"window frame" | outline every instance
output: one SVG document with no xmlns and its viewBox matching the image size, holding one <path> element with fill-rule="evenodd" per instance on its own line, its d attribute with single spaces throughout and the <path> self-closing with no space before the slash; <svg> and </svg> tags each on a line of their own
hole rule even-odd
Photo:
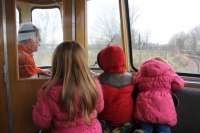
<svg viewBox="0 0 200 133">
<path fill-rule="evenodd" d="M 62 14 L 60 6 L 54 5 L 52 6 L 33 6 L 31 9 L 31 23 L 32 21 L 32 13 L 34 9 L 54 9 L 55 8 L 59 9 L 61 17 L 61 21 L 62 19 Z"/>
</svg>

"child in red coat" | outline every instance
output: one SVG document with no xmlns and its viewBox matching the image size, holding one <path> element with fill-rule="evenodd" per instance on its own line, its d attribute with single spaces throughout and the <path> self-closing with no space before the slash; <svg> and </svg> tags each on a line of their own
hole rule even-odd
<svg viewBox="0 0 200 133">
<path fill-rule="evenodd" d="M 97 58 L 99 66 L 104 72 L 99 76 L 99 80 L 102 86 L 103 93 L 104 97 L 104 109 L 101 114 L 100 112 L 99 118 L 104 121 L 103 122 L 103 126 L 105 125 L 109 125 L 110 129 L 109 127 L 110 132 L 111 132 L 117 128 L 122 132 L 127 133 L 132 131 L 132 126 L 130 122 L 131 122 L 133 118 L 134 106 L 134 102 L 132 96 L 133 89 L 132 80 L 132 75 L 126 71 L 125 59 L 125 55 L 122 48 L 116 45 L 110 45 L 100 51 Z"/>
</svg>

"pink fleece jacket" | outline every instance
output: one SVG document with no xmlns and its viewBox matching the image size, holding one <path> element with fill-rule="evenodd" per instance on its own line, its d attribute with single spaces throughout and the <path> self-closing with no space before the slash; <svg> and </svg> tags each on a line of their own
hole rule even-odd
<svg viewBox="0 0 200 133">
<path fill-rule="evenodd" d="M 138 85 L 139 91 L 136 102 L 136 109 L 135 116 L 136 120 L 140 121 L 141 122 L 146 122 L 158 124 L 166 124 L 172 126 L 176 125 L 177 121 L 177 116 L 176 112 L 171 93 L 172 93 L 172 89 L 182 89 L 184 86 L 184 82 L 182 78 L 178 76 L 169 64 L 153 59 L 151 59 L 142 64 L 139 71 L 136 76 L 134 80 L 134 85 Z"/>
<path fill-rule="evenodd" d="M 90 117 L 91 117 L 92 121 L 90 125 L 87 125 L 84 121 L 84 120 L 83 116 L 78 117 L 72 122 L 66 121 L 66 112 L 63 112 L 59 106 L 61 93 L 62 89 L 62 83 L 58 83 L 55 85 L 45 94 L 44 90 L 42 89 L 38 92 L 36 105 L 33 107 L 32 116 L 32 117 L 34 124 L 40 128 L 48 128 L 53 127 L 53 129 L 50 133 L 102 133 L 101 125 L 97 119 L 97 113 L 101 112 L 103 110 L 104 104 L 102 92 L 99 82 L 96 82 L 99 95 L 99 98 L 97 103 L 96 108 L 93 112 Z"/>
</svg>

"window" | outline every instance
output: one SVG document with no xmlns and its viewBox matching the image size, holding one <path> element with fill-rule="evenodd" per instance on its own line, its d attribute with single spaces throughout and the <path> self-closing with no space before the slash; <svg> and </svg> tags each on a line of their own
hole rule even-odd
<svg viewBox="0 0 200 133">
<path fill-rule="evenodd" d="M 90 0 L 92 1 L 87 1 L 87 15 L 88 39 L 88 47 L 89 63 L 90 67 L 97 67 L 98 69 L 97 60 L 97 55 L 100 50 L 109 44 L 114 44 L 122 46 L 121 44 L 122 42 L 121 33 L 120 20 L 119 5 L 119 1 L 115 0 Z"/>
<path fill-rule="evenodd" d="M 20 17 L 19 10 L 20 9 L 16 8 L 16 32 L 17 30 L 18 31 L 20 23 Z M 17 33 L 18 33 L 19 32 L 17 32 Z"/>
<path fill-rule="evenodd" d="M 134 66 L 138 68 L 141 63 L 150 58 L 157 57 L 162 57 L 168 60 L 171 65 L 175 68 L 177 72 L 186 73 L 196 74 L 200 74 L 200 26 L 200 17 L 198 12 L 200 11 L 199 6 L 200 2 L 195 0 L 169 0 L 165 1 L 155 0 L 128 0 L 129 8 L 129 17 L 131 36 L 133 57 L 132 58 Z"/>
<path fill-rule="evenodd" d="M 37 65 L 38 66 L 50 66 L 51 64 L 52 55 L 55 48 L 59 43 L 63 41 L 63 32 L 62 27 L 61 14 L 59 8 L 39 9 L 38 10 L 37 8 L 32 10 L 32 23 L 37 26 L 40 30 L 41 38 L 40 46 L 37 52 L 34 53 L 34 58 Z M 41 59 L 42 56 L 42 61 Z"/>
</svg>

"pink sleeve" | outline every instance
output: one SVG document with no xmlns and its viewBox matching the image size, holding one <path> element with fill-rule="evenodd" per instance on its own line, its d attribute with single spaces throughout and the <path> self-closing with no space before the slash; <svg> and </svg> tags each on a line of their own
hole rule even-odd
<svg viewBox="0 0 200 133">
<path fill-rule="evenodd" d="M 173 89 L 183 89 L 184 87 L 184 80 L 179 76 L 175 73 L 173 75 L 172 86 L 171 84 L 172 88 Z"/>
<path fill-rule="evenodd" d="M 98 80 L 99 79 L 96 79 L 96 83 L 97 89 L 99 96 L 99 100 L 98 98 L 96 109 L 99 114 L 103 109 L 104 107 L 104 102 L 103 95 L 102 88 Z"/>
<path fill-rule="evenodd" d="M 48 99 L 46 95 L 45 94 L 44 90 L 40 89 L 42 90 L 39 90 L 37 97 L 37 101 L 35 106 L 33 107 L 32 116 L 32 117 L 34 124 L 40 128 L 46 128 L 50 127 L 51 122 L 52 118 L 52 116 L 48 103 Z"/>
</svg>

